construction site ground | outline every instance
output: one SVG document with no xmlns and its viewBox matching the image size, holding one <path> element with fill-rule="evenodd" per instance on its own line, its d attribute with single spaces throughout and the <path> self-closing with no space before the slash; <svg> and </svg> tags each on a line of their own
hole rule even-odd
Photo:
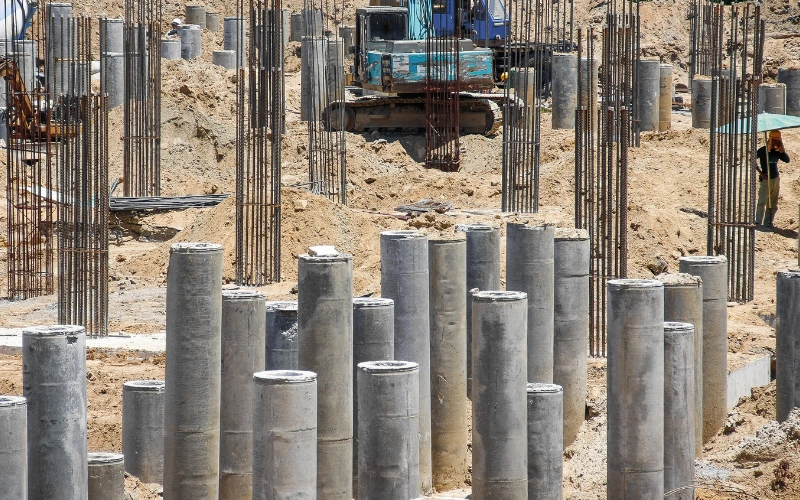
<svg viewBox="0 0 800 500">
<path fill-rule="evenodd" d="M 297 257 L 313 244 L 329 244 L 354 255 L 354 295 L 380 294 L 379 232 L 389 229 L 417 229 L 432 235 L 454 233 L 456 223 L 481 222 L 496 224 L 527 217 L 570 228 L 573 224 L 574 132 L 551 129 L 549 113 L 543 115 L 541 146 L 541 211 L 534 216 L 500 212 L 502 132 L 490 137 L 472 135 L 461 138 L 462 171 L 450 173 L 424 169 L 425 133 L 347 134 L 347 207 L 307 192 L 307 125 L 299 120 L 300 95 L 298 43 L 290 43 L 286 51 L 286 132 L 282 144 L 282 213 L 281 282 L 263 287 L 268 299 L 296 299 Z M 164 379 L 165 355 L 158 350 L 165 326 L 166 275 L 170 243 L 181 241 L 211 241 L 225 245 L 224 282 L 232 286 L 235 275 L 235 200 L 231 197 L 217 207 L 148 214 L 112 213 L 110 254 L 110 331 L 117 336 L 129 336 L 119 347 L 90 347 L 87 358 L 89 450 L 121 452 L 122 383 L 131 379 Z M 669 272 L 677 272 L 679 256 L 706 254 L 706 219 L 697 213 L 707 210 L 709 131 L 693 129 L 687 113 L 673 113 L 671 131 L 643 134 L 640 148 L 631 149 L 629 157 L 629 276 L 646 278 L 665 263 Z M 203 57 L 192 61 L 164 61 L 162 68 L 162 195 L 233 193 L 235 186 L 235 72 L 211 65 L 211 51 L 222 48 L 222 33 L 203 32 Z M 731 411 L 725 428 L 705 446 L 703 457 L 697 461 L 697 499 L 800 498 L 800 413 L 780 427 L 775 422 L 775 382 L 745 398 Z M 800 199 L 800 131 L 785 131 L 784 142 L 793 162 L 782 167 L 779 207 L 773 230 L 757 232 L 754 302 L 729 306 L 729 370 L 775 349 L 775 275 L 778 270 L 797 266 L 798 203 Z M 606 409 L 605 359 L 590 358 L 587 418 L 576 441 L 564 451 L 564 498 L 577 500 L 606 498 Z M 676 83 L 686 83 L 689 40 L 686 0 L 642 2 L 642 52 L 675 65 Z M 783 35 L 799 32 L 800 7 L 782 1 L 767 0 L 763 5 L 768 31 L 765 55 L 766 76 L 774 79 L 778 67 L 800 64 L 800 38 Z M 21 327 L 58 322 L 56 295 L 21 301 L 0 300 L 0 335 L 17 336 Z M 22 394 L 22 359 L 12 347 L 0 353 L 0 394 Z M 110 111 L 111 178 L 122 176 L 122 107 Z M 398 218 L 395 207 L 425 198 L 453 203 L 451 212 Z M 97 17 L 122 15 L 123 0 L 76 1 L 76 11 Z M 576 1 L 577 26 L 602 22 L 605 2 Z M 145 485 L 128 476 L 125 487 L 135 500 L 159 499 L 159 485 Z M 182 16 L 183 3 L 164 0 L 164 19 Z M 233 2 L 208 0 L 208 9 L 233 16 Z M 346 24 L 352 24 L 355 8 L 367 2 L 343 2 Z M 471 479 L 467 472 L 461 489 L 447 492 L 445 496 L 466 497 Z M 0 260 L 5 261 L 5 223 L 0 224 Z M 300 0 L 289 0 L 283 7 L 296 11 L 302 8 Z M 6 202 L 0 203 L 0 222 L 6 221 Z M 6 168 L 0 168 L 0 183 L 5 184 Z M 4 281 L 0 296 L 7 297 Z"/>
</svg>

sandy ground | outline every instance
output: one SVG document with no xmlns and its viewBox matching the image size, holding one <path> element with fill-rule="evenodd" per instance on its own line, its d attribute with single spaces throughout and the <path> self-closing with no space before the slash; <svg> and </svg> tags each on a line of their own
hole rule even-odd
<svg viewBox="0 0 800 500">
<path fill-rule="evenodd" d="M 384 134 L 347 134 L 348 207 L 340 206 L 292 186 L 307 180 L 306 124 L 299 121 L 299 79 L 296 43 L 287 48 L 287 131 L 282 142 L 282 282 L 263 287 L 269 299 L 295 299 L 296 257 L 312 244 L 331 244 L 354 255 L 354 294 L 380 293 L 379 232 L 389 229 L 415 228 L 431 234 L 453 234 L 455 223 L 483 221 L 501 226 L 516 215 L 499 213 L 502 135 L 462 137 L 462 172 L 448 174 L 423 168 L 424 135 L 408 133 Z M 691 129 L 689 116 L 673 113 L 673 129 L 663 133 L 644 133 L 641 147 L 629 151 L 629 276 L 652 277 L 647 265 L 662 257 L 674 273 L 680 256 L 705 253 L 706 220 L 681 208 L 707 209 L 708 131 Z M 235 177 L 235 73 L 210 65 L 211 51 L 221 47 L 222 35 L 203 32 L 204 56 L 194 61 L 163 62 L 162 132 L 163 136 L 162 191 L 166 195 L 233 193 Z M 225 245 L 224 280 L 234 281 L 234 203 L 231 199 L 214 208 L 120 217 L 112 214 L 110 330 L 133 335 L 163 331 L 165 323 L 165 284 L 169 244 L 178 241 L 214 241 Z M 775 383 L 744 399 L 731 412 L 725 430 L 705 446 L 703 459 L 697 461 L 698 499 L 771 498 L 800 498 L 800 428 L 774 424 Z M 775 351 L 775 271 L 797 265 L 798 202 L 800 198 L 800 174 L 793 163 L 783 169 L 776 230 L 758 233 L 754 302 L 729 307 L 729 351 L 745 358 Z M 164 378 L 164 355 L 143 358 L 129 352 L 92 351 L 87 356 L 89 407 L 89 444 L 91 451 L 121 451 L 121 384 L 127 380 Z M 605 499 L 605 359 L 591 359 L 587 419 L 576 442 L 565 451 L 564 490 L 566 499 Z M 574 133 L 550 130 L 549 114 L 543 114 L 541 212 L 536 217 L 566 228 L 572 225 Z M 685 82 L 688 41 L 687 0 L 642 3 L 643 52 L 676 65 L 676 82 Z M 764 5 L 768 34 L 765 57 L 768 78 L 774 76 L 778 66 L 800 63 L 799 39 L 774 36 L 797 31 L 800 8 L 781 1 L 767 0 Z M 56 322 L 56 296 L 17 302 L 0 300 L 0 327 L 19 327 Z M 390 215 L 397 206 L 424 198 L 453 202 L 453 212 L 401 220 Z M 20 357 L 0 355 L 0 394 L 22 394 Z M 120 176 L 122 109 L 111 111 L 111 176 Z M 94 16 L 118 16 L 122 11 L 122 0 L 79 1 L 76 10 Z M 603 3 L 577 1 L 575 14 L 583 25 L 599 23 L 605 8 Z M 126 478 L 126 489 L 137 499 L 158 498 L 158 487 Z M 792 158 L 800 156 L 800 131 L 786 131 L 783 139 Z M 164 1 L 165 20 L 181 14 L 182 3 Z M 209 8 L 232 16 L 233 2 L 209 1 Z M 0 226 L 0 260 L 5 261 L 5 225 Z M 351 23 L 355 3 L 344 2 L 345 22 Z M 469 491 L 469 476 L 462 490 L 447 494 L 464 497 Z M 297 11 L 303 3 L 291 0 L 284 7 Z M 0 219 L 6 220 L 6 203 L 0 203 Z M 0 168 L 0 182 L 5 183 L 5 168 Z M 0 296 L 7 295 L 2 282 Z"/>
</svg>

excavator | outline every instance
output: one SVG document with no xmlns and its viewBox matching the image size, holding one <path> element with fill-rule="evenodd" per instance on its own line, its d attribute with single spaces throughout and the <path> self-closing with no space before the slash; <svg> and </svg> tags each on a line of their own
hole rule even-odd
<svg viewBox="0 0 800 500">
<path fill-rule="evenodd" d="M 331 103 L 328 113 L 335 113 L 343 108 L 344 119 L 332 125 L 350 131 L 364 131 L 380 129 L 424 129 L 426 123 L 425 94 L 427 87 L 428 56 L 426 49 L 426 38 L 435 29 L 433 4 L 428 0 L 409 0 L 407 7 L 387 6 L 373 6 L 356 9 L 356 18 L 353 77 L 354 87 L 360 87 L 362 95 L 347 91 L 345 100 Z M 493 135 L 502 125 L 502 93 L 484 93 L 495 89 L 492 49 L 477 47 L 472 39 L 460 39 L 459 43 L 459 60 L 458 73 L 460 92 L 460 125 L 463 133 Z M 452 53 L 433 53 L 435 71 L 450 75 L 455 74 Z"/>
</svg>

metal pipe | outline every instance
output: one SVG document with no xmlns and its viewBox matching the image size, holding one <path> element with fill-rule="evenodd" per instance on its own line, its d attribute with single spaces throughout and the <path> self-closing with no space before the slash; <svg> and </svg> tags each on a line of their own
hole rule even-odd
<svg viewBox="0 0 800 500">
<path fill-rule="evenodd" d="M 220 408 L 221 372 L 222 277 L 223 246 L 211 243 L 175 243 L 170 248 L 170 260 L 167 275 L 166 314 L 166 357 L 164 436 L 164 457 L 163 494 L 165 500 L 199 499 L 216 500 L 219 495 Z"/>
<path fill-rule="evenodd" d="M 122 443 L 125 470 L 145 483 L 160 483 L 163 479 L 164 453 L 164 418 L 165 382 L 158 380 L 138 380 L 125 382 L 123 386 Z"/>
</svg>

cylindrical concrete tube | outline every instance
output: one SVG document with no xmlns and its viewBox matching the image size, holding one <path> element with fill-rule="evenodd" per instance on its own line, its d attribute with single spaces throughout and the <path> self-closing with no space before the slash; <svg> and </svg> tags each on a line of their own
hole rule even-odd
<svg viewBox="0 0 800 500">
<path fill-rule="evenodd" d="M 695 459 L 694 390 L 694 327 L 691 323 L 665 322 L 664 327 L 664 411 L 664 493 L 688 487 L 665 497 L 669 500 L 694 499 Z"/>
<path fill-rule="evenodd" d="M 473 398 L 472 411 L 473 423 L 472 491 L 474 500 L 498 499 L 511 500 L 528 500 L 527 426 L 526 337 L 527 313 L 527 295 L 521 292 L 479 291 L 472 295 L 473 343 Z"/>
<path fill-rule="evenodd" d="M 358 500 L 405 500 L 420 498 L 419 435 L 419 396 L 420 374 L 417 363 L 405 361 L 372 361 L 358 364 L 359 428 Z"/>
<path fill-rule="evenodd" d="M 562 500 L 563 458 L 563 390 L 561 386 L 553 384 L 529 383 L 527 387 L 528 437 L 527 441 L 528 475 L 528 500 Z"/>
<path fill-rule="evenodd" d="M 430 281 L 429 292 L 430 306 L 431 354 L 431 389 L 432 475 L 433 485 L 439 492 L 461 486 L 467 469 L 467 463 L 466 346 L 466 240 L 429 240 L 429 259 Z"/>
<path fill-rule="evenodd" d="M 37 79 L 37 74 L 38 42 L 33 40 L 17 40 L 13 42 L 14 48 L 9 42 L 8 49 L 9 55 L 15 59 L 27 91 L 31 92 L 38 86 Z M 12 48 L 16 51 L 12 53 Z"/>
<path fill-rule="evenodd" d="M 220 398 L 221 368 L 222 272 L 223 250 L 221 245 L 210 243 L 175 243 L 170 248 L 170 258 L 167 276 L 166 311 L 166 357 L 163 496 L 165 500 L 200 499 L 217 499 L 219 494 Z"/>
<path fill-rule="evenodd" d="M 394 359 L 413 362 L 419 364 L 419 448 L 420 477 L 423 492 L 429 491 L 432 483 L 431 440 L 430 337 L 428 245 L 428 239 L 424 234 L 414 231 L 401 231 L 382 231 L 380 238 L 381 268 L 381 296 L 394 300 L 395 307 L 394 324 Z"/>
<path fill-rule="evenodd" d="M 216 32 L 219 30 L 220 18 L 220 13 L 216 12 L 206 12 L 205 19 L 205 27 L 208 31 L 212 32 Z"/>
<path fill-rule="evenodd" d="M 117 453 L 95 452 L 90 452 L 87 457 L 88 469 L 88 500 L 125 500 L 124 472 L 124 458 L 122 454 Z"/>
<path fill-rule="evenodd" d="M 206 7 L 203 5 L 185 5 L 185 15 L 184 24 L 190 24 L 199 26 L 201 29 L 206 28 Z"/>
<path fill-rule="evenodd" d="M 315 256 L 304 254 L 299 256 L 298 271 L 298 335 L 299 367 L 318 374 L 317 492 L 319 497 L 334 500 L 352 500 L 352 496 L 353 374 L 353 313 L 352 296 L 353 284 L 351 255 Z"/>
<path fill-rule="evenodd" d="M 345 57 L 352 54 L 353 49 L 354 45 L 354 40 L 355 26 L 339 26 L 339 37 L 343 40 L 344 44 L 344 51 Z"/>
<path fill-rule="evenodd" d="M 265 366 L 266 370 L 298 370 L 298 332 L 297 301 L 267 301 L 266 306 L 266 353 Z"/>
<path fill-rule="evenodd" d="M 727 353 L 728 349 L 727 338 L 727 286 L 728 280 L 727 259 L 723 256 L 689 256 L 679 258 L 679 271 L 698 277 L 702 280 L 703 309 L 702 318 L 702 360 L 703 386 L 702 390 L 703 428 L 703 443 L 709 442 L 724 425 L 727 415 Z"/>
<path fill-rule="evenodd" d="M 607 473 L 607 498 L 625 500 L 662 499 L 664 495 L 664 365 L 663 284 L 654 280 L 619 279 L 608 282 L 607 329 L 608 348 L 607 375 L 608 398 Z"/>
<path fill-rule="evenodd" d="M 794 408 L 800 407 L 800 382 L 797 375 L 800 371 L 800 269 L 778 271 L 776 286 L 776 314 L 777 318 L 776 331 L 776 420 L 783 423 Z"/>
<path fill-rule="evenodd" d="M 232 50 L 218 50 L 212 52 L 212 63 L 216 65 L 224 67 L 226 69 L 236 69 L 236 52 Z"/>
<path fill-rule="evenodd" d="M 325 85 L 326 41 L 325 37 L 303 37 L 301 44 L 301 121 L 314 121 L 319 119 L 325 104 Z"/>
<path fill-rule="evenodd" d="M 302 12 L 302 24 L 303 36 L 316 37 L 324 35 L 323 13 L 321 9 L 304 9 Z"/>
<path fill-rule="evenodd" d="M 779 68 L 777 80 L 780 83 L 785 84 L 786 88 L 786 114 L 796 116 L 800 116 L 800 68 Z"/>
<path fill-rule="evenodd" d="M 358 414 L 357 367 L 360 362 L 394 360 L 394 301 L 386 298 L 358 297 L 353 299 L 353 413 L 354 417 L 353 454 L 353 474 L 356 481 L 358 472 Z M 356 483 L 353 488 L 357 490 Z"/>
<path fill-rule="evenodd" d="M 659 126 L 660 66 L 660 61 L 656 59 L 652 60 L 648 59 L 642 59 L 639 64 L 638 100 L 637 104 L 639 112 L 639 131 L 659 131 Z"/>
<path fill-rule="evenodd" d="M 563 387 L 563 443 L 566 447 L 574 441 L 585 418 L 588 374 L 587 370 L 589 323 L 589 290 L 590 244 L 588 232 L 584 230 L 556 230 L 554 248 L 554 315 L 553 382 Z"/>
<path fill-rule="evenodd" d="M 325 78 L 326 76 L 326 87 L 329 99 L 337 101 L 344 99 L 344 70 L 345 64 L 344 41 L 340 38 L 326 37 L 325 45 L 326 59 Z"/>
<path fill-rule="evenodd" d="M 510 291 L 526 292 L 528 299 L 527 349 L 527 382 L 553 383 L 554 321 L 554 225 L 541 225 L 535 226 L 522 223 L 508 223 L 506 230 L 506 289 Z"/>
<path fill-rule="evenodd" d="M 467 273 L 466 277 L 467 291 L 466 303 L 467 347 L 467 390 L 468 398 L 472 398 L 472 335 L 471 290 L 475 289 L 491 291 L 500 289 L 500 229 L 483 224 L 467 224 L 465 225 L 457 225 L 456 229 L 465 233 L 467 242 Z"/>
<path fill-rule="evenodd" d="M 15 396 L 0 396 L 0 449 L 0 500 L 23 500 L 28 498 L 27 481 L 28 477 L 27 468 L 27 405 L 25 397 Z"/>
<path fill-rule="evenodd" d="M 163 59 L 172 60 L 181 59 L 181 39 L 161 39 L 161 56 Z"/>
<path fill-rule="evenodd" d="M 46 29 L 47 33 L 45 50 L 46 54 L 45 69 L 47 87 L 53 97 L 55 89 L 57 70 L 55 63 L 57 59 L 74 59 L 77 46 L 75 24 L 72 19 L 73 7 L 72 3 L 48 2 L 45 6 Z"/>
<path fill-rule="evenodd" d="M 125 53 L 118 53 L 106 52 L 101 54 L 101 93 L 108 94 L 108 108 L 113 109 L 123 104 L 125 95 Z"/>
<path fill-rule="evenodd" d="M 99 27 L 100 37 L 100 51 L 101 55 L 106 52 L 117 53 L 124 53 L 124 47 L 123 24 L 123 19 L 101 18 Z"/>
<path fill-rule="evenodd" d="M 758 98 L 758 113 L 786 114 L 786 85 L 781 83 L 776 84 L 764 83 L 759 85 Z"/>
<path fill-rule="evenodd" d="M 290 17 L 290 41 L 300 42 L 303 36 L 303 20 L 302 13 L 298 12 L 296 13 L 292 13 Z"/>
<path fill-rule="evenodd" d="M 78 61 L 67 61 L 57 60 L 54 64 L 56 73 L 55 86 L 55 95 L 86 96 L 91 89 L 90 80 L 90 62 Z"/>
<path fill-rule="evenodd" d="M 659 131 L 666 131 L 671 129 L 672 102 L 673 88 L 673 66 L 670 64 L 660 64 L 660 70 L 659 93 L 659 101 L 658 105 L 659 113 Z"/>
<path fill-rule="evenodd" d="M 702 283 L 699 277 L 681 273 L 661 274 L 655 278 L 664 283 L 664 319 L 668 322 L 683 322 L 692 324 L 694 328 L 694 350 L 693 354 L 695 383 L 693 389 L 695 398 L 694 403 L 695 433 L 695 457 L 701 457 L 703 450 L 703 412 L 702 408 L 703 396 L 703 306 Z"/>
<path fill-rule="evenodd" d="M 575 129 L 575 111 L 577 106 L 578 64 L 577 54 L 572 53 L 552 54 L 552 129 Z"/>
<path fill-rule="evenodd" d="M 245 43 L 246 37 L 246 27 L 244 18 L 234 17 L 225 17 L 223 21 L 223 50 L 235 50 L 238 55 L 238 63 L 241 68 L 246 65 L 246 47 Z"/>
<path fill-rule="evenodd" d="M 691 104 L 692 126 L 694 128 L 709 129 L 711 125 L 712 93 L 713 80 L 708 76 L 696 75 L 692 81 L 692 99 Z"/>
<path fill-rule="evenodd" d="M 124 470 L 146 483 L 161 483 L 163 476 L 164 452 L 164 410 L 165 382 L 158 380 L 138 380 L 123 383 L 122 447 L 124 458 Z"/>
<path fill-rule="evenodd" d="M 317 378 L 315 372 L 274 370 L 253 373 L 252 405 L 253 411 L 253 500 L 275 500 L 308 499 L 317 499 Z"/>
<path fill-rule="evenodd" d="M 183 24 L 177 31 L 181 41 L 181 58 L 188 60 L 193 59 L 200 56 L 201 50 L 201 29 L 196 25 Z"/>
<path fill-rule="evenodd" d="M 581 64 L 580 73 L 580 85 L 582 90 L 582 94 L 578 96 L 578 106 L 589 108 L 589 104 L 591 103 L 593 130 L 597 130 L 598 118 L 598 86 L 599 82 L 598 78 L 599 60 L 595 58 L 591 59 L 582 56 L 580 63 Z"/>
<path fill-rule="evenodd" d="M 219 500 L 231 500 L 251 497 L 253 481 L 252 474 L 253 413 L 251 388 L 253 373 L 263 371 L 265 364 L 265 339 L 266 309 L 264 293 L 249 290 L 223 290 L 222 296 L 221 379 L 220 453 L 219 468 Z"/>
<path fill-rule="evenodd" d="M 23 330 L 22 339 L 23 367 L 23 392 L 27 402 L 28 498 L 45 500 L 84 500 L 88 497 L 87 445 L 86 352 L 85 327 L 69 325 L 39 326 Z"/>
</svg>

